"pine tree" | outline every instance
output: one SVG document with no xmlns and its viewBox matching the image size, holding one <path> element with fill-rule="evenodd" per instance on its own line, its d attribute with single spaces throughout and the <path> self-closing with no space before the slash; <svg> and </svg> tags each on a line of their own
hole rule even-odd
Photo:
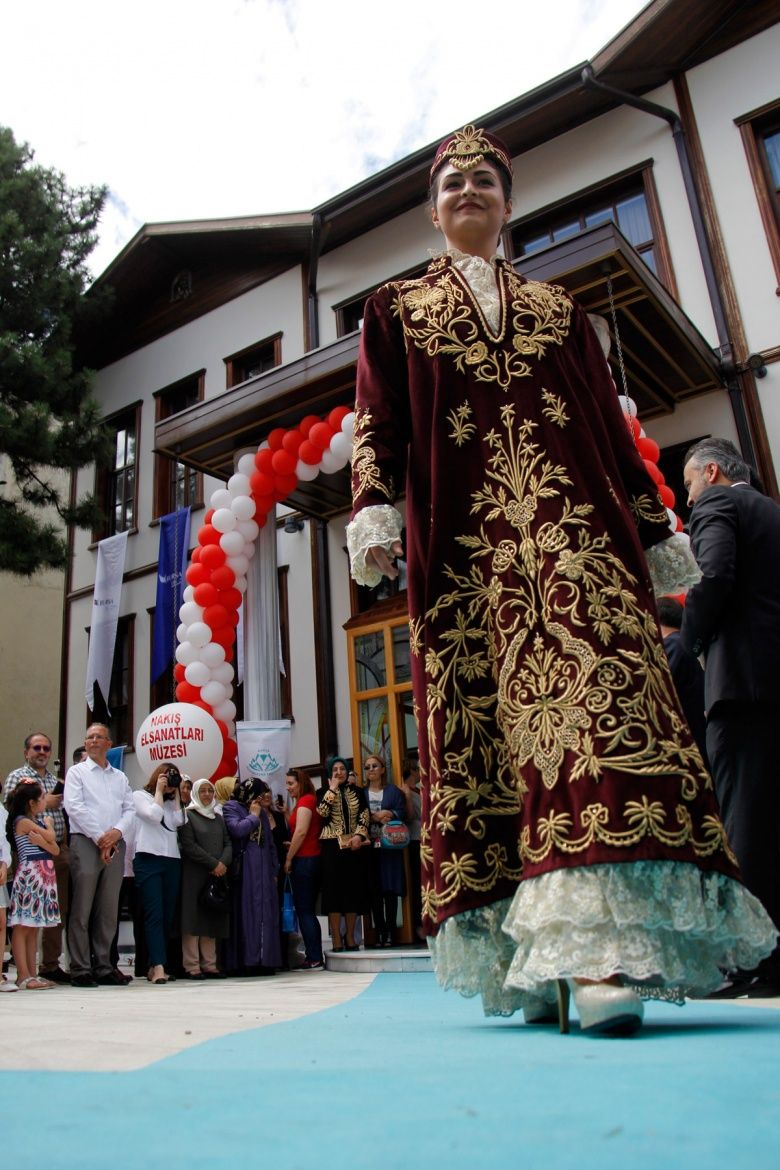
<svg viewBox="0 0 780 1170">
<path fill-rule="evenodd" d="M 0 126 L 0 482 L 0 569 L 28 577 L 41 567 L 62 568 L 68 561 L 63 526 L 91 527 L 99 523 L 100 509 L 91 495 L 71 502 L 62 474 L 107 458 L 106 438 L 101 429 L 98 406 L 90 394 L 90 373 L 74 365 L 73 330 L 100 309 L 96 299 L 84 297 L 90 278 L 85 262 L 96 243 L 96 227 L 107 194 L 103 187 L 70 188 L 61 173 L 36 165 L 29 146 L 17 144 L 11 130 Z"/>
</svg>

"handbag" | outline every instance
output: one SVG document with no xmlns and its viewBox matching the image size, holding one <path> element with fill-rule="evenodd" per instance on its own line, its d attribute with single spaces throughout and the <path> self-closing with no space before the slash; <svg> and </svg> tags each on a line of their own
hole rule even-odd
<svg viewBox="0 0 780 1170">
<path fill-rule="evenodd" d="M 298 933 L 298 924 L 295 910 L 291 880 L 289 874 L 285 878 L 283 894 L 281 921 L 281 929 L 282 933 Z"/>
<path fill-rule="evenodd" d="M 380 839 L 380 847 L 387 849 L 400 849 L 404 848 L 409 844 L 410 838 L 410 833 L 408 828 L 402 821 L 395 819 L 385 823 L 381 826 Z"/>
<path fill-rule="evenodd" d="M 228 881 L 224 876 L 220 877 L 211 875 L 206 884 L 199 893 L 198 902 L 201 908 L 212 911 L 223 912 L 228 910 L 230 891 Z"/>
</svg>

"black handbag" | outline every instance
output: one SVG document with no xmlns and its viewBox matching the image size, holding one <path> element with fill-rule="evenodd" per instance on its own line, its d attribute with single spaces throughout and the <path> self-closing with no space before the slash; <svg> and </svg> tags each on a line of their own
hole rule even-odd
<svg viewBox="0 0 780 1170">
<path fill-rule="evenodd" d="M 199 905 L 204 909 L 212 911 L 223 912 L 228 911 L 230 891 L 228 881 L 224 876 L 220 877 L 212 875 L 200 892 L 198 899 Z"/>
</svg>

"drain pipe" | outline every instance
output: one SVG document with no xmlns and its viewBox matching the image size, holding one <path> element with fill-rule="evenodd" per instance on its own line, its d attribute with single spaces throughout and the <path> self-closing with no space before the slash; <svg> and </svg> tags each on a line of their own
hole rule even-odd
<svg viewBox="0 0 780 1170">
<path fill-rule="evenodd" d="M 596 79 L 591 65 L 587 64 L 582 70 L 581 79 L 584 87 L 608 94 L 624 104 L 666 121 L 671 128 L 693 224 L 718 337 L 722 372 L 731 403 L 743 456 L 756 468 L 757 459 L 740 385 L 735 376 L 736 368 L 727 323 L 726 313 L 717 278 L 699 196 L 694 180 L 686 136 L 679 114 L 671 109 L 611 86 Z"/>
<path fill-rule="evenodd" d="M 312 231 L 309 262 L 307 298 L 307 310 L 309 350 L 317 349 L 320 344 L 317 287 L 318 264 L 322 243 L 322 218 L 320 212 L 314 212 L 312 222 Z"/>
</svg>

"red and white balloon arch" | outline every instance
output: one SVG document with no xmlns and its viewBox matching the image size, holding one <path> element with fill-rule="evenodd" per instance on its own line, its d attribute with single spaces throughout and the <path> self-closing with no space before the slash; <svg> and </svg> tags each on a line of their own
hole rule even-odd
<svg viewBox="0 0 780 1170">
<path fill-rule="evenodd" d="M 222 737 L 222 757 L 212 777 L 237 774 L 237 751 L 233 695 L 235 643 L 241 602 L 246 589 L 249 563 L 255 553 L 257 536 L 278 503 L 288 498 L 301 481 L 312 481 L 322 472 L 330 474 L 344 467 L 351 458 L 355 417 L 351 406 L 338 406 L 324 418 L 309 414 L 294 429 L 275 428 L 255 453 L 242 456 L 226 486 L 213 491 L 186 574 L 187 584 L 179 614 L 175 671 L 177 701 L 198 706 L 214 717 Z M 671 531 L 680 531 L 683 524 L 673 511 L 675 498 L 657 465 L 659 446 L 647 437 L 638 420 L 634 400 L 620 396 L 624 416 L 649 473 L 656 484 L 669 513 Z"/>
</svg>

